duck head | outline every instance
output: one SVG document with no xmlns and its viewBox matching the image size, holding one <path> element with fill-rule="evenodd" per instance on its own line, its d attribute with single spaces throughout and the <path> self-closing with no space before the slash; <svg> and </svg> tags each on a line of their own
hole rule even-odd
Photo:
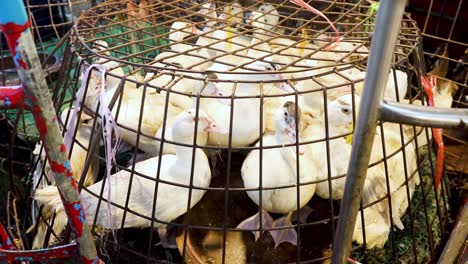
<svg viewBox="0 0 468 264">
<path fill-rule="evenodd" d="M 216 4 L 213 2 L 207 2 L 202 5 L 201 6 L 199 11 L 197 11 L 197 13 L 205 18 L 205 20 L 210 19 L 217 18 L 216 8 Z"/>
<path fill-rule="evenodd" d="M 219 129 L 217 125 L 204 111 L 200 110 L 198 112 L 198 117 L 196 114 L 196 109 L 189 109 L 179 114 L 179 115 L 174 122 L 172 129 L 173 137 L 174 141 L 183 143 L 188 144 L 192 144 L 193 142 L 195 128 L 195 124 L 198 123 L 197 128 L 197 133 L 206 132 L 223 133 L 222 129 Z"/>
<path fill-rule="evenodd" d="M 231 106 L 231 99 L 229 98 L 229 94 L 221 90 L 218 86 L 216 80 L 218 80 L 218 76 L 214 72 L 206 71 L 204 75 L 205 78 L 207 79 L 205 84 L 202 83 L 204 82 L 197 82 L 193 89 L 192 94 L 197 95 L 199 94 L 207 96 L 212 96 L 216 97 L 217 100 L 223 104 Z M 222 97 L 227 97 L 225 98 L 220 98 Z"/>
<path fill-rule="evenodd" d="M 180 42 L 189 36 L 195 33 L 196 28 L 193 24 L 188 22 L 176 21 L 171 25 L 170 32 L 168 37 L 170 41 L 176 42 Z"/>
<path fill-rule="evenodd" d="M 300 129 L 301 110 L 297 104 L 288 100 L 277 112 L 275 121 L 276 125 L 276 137 L 280 144 L 296 144 L 296 137 L 298 133 L 296 126 Z M 304 149 L 302 145 L 298 147 L 300 156 L 304 153 Z"/>
<path fill-rule="evenodd" d="M 266 82 L 271 81 L 278 81 L 273 84 L 278 88 L 284 90 L 285 92 L 292 93 L 296 91 L 289 83 L 287 79 L 284 75 L 279 72 L 276 72 L 277 68 L 278 68 L 276 64 L 272 62 L 256 61 L 251 63 L 244 66 L 247 69 L 252 72 L 266 72 L 263 73 L 248 74 L 246 78 L 250 81 Z M 280 80 L 285 80 L 281 83 Z"/>
<path fill-rule="evenodd" d="M 279 19 L 280 17 L 278 12 L 274 6 L 270 4 L 262 4 L 255 12 L 254 10 L 248 19 L 247 18 L 247 23 L 250 24 L 255 28 L 270 30 L 274 29 L 279 23 Z"/>
<path fill-rule="evenodd" d="M 328 104 L 328 122 L 330 130 L 331 136 L 335 136 L 352 132 L 353 128 L 353 121 L 354 117 L 353 108 L 352 98 L 354 95 L 356 113 L 360 101 L 360 97 L 357 95 L 349 93 L 338 97 L 338 98 Z"/>
<path fill-rule="evenodd" d="M 242 6 L 238 1 L 231 3 L 224 6 L 223 10 L 218 19 L 225 21 L 227 25 L 233 25 L 242 24 L 243 20 L 244 12 Z"/>
</svg>

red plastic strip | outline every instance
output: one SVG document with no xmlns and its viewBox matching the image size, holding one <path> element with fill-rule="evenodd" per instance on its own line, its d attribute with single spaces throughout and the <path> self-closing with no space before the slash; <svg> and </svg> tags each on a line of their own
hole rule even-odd
<svg viewBox="0 0 468 264">
<path fill-rule="evenodd" d="M 439 189 L 442 176 L 445 156 L 445 147 L 443 142 L 443 138 L 442 136 L 443 132 L 441 128 L 432 128 L 433 136 L 435 141 L 437 145 L 436 168 L 434 175 L 434 179 L 435 183 L 437 189 Z M 421 77 L 421 82 L 424 89 L 428 97 L 428 103 L 430 107 L 435 107 L 433 91 L 437 84 L 437 77 L 433 75 L 429 75 Z"/>
</svg>

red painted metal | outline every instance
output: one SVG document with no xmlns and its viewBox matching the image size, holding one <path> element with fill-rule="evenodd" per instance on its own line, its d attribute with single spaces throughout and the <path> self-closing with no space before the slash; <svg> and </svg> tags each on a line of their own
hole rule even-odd
<svg viewBox="0 0 468 264">
<path fill-rule="evenodd" d="M 2 242 L 2 247 L 8 250 L 15 250 L 16 248 L 14 244 L 12 242 L 8 235 L 6 230 L 2 224 L 0 222 L 0 238 L 3 243 Z M 0 257 L 1 255 L 1 250 L 0 252 Z"/>
<path fill-rule="evenodd" d="M 0 108 L 22 108 L 28 110 L 30 110 L 30 106 L 26 103 L 25 99 L 24 90 L 23 90 L 21 85 L 17 85 L 19 86 L 5 87 L 1 87 L 0 85 Z"/>
<path fill-rule="evenodd" d="M 4 250 L 0 249 L 0 261 L 7 261 L 11 262 L 18 261 L 45 261 L 55 259 L 67 259 L 77 255 L 78 253 L 78 247 L 75 242 L 67 245 L 63 245 L 51 248 L 35 250 L 18 251 L 16 250 Z"/>
<path fill-rule="evenodd" d="M 21 66 L 20 67 L 23 69 L 27 69 L 27 65 L 26 64 L 17 53 L 18 40 L 22 33 L 26 31 L 30 26 L 30 22 L 28 21 L 23 25 L 18 25 L 14 23 L 10 22 L 5 24 L 4 25 L 0 24 L 0 31 L 7 35 L 6 39 L 11 52 L 16 64 Z"/>
<path fill-rule="evenodd" d="M 443 171 L 444 160 L 445 156 L 445 147 L 443 141 L 442 132 L 442 128 L 432 128 L 433 136 L 435 141 L 437 145 L 436 168 L 434 175 L 434 179 L 437 189 L 439 189 Z M 433 89 L 437 84 L 437 77 L 433 75 L 429 75 L 421 78 L 421 82 L 426 93 L 428 97 L 428 102 L 429 106 L 434 107 L 435 105 L 433 97 Z"/>
</svg>

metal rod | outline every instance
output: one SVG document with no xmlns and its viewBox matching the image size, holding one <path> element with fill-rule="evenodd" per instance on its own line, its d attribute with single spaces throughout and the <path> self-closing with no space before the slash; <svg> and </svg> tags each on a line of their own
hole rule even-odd
<svg viewBox="0 0 468 264">
<path fill-rule="evenodd" d="M 468 109 L 450 109 L 430 107 L 420 106 L 400 103 L 383 101 L 380 106 L 380 120 L 411 125 L 430 127 L 456 129 L 468 129 Z"/>
<path fill-rule="evenodd" d="M 5 35 L 10 50 L 23 85 L 25 97 L 32 110 L 33 115 L 39 134 L 44 146 L 51 169 L 53 171 L 58 189 L 61 195 L 62 201 L 69 220 L 70 225 L 74 231 L 80 254 L 83 263 L 100 263 L 89 227 L 86 222 L 85 214 L 73 175 L 70 164 L 67 158 L 67 151 L 62 138 L 56 114 L 54 110 L 51 98 L 36 49 L 32 35 L 29 28 L 30 26 L 23 2 L 22 0 L 11 0 L 4 2 L 0 11 L 0 29 Z"/>
<path fill-rule="evenodd" d="M 372 146 L 374 139 L 379 109 L 391 64 L 392 57 L 401 23 L 402 18 L 405 6 L 406 0 L 381 0 L 376 23 L 375 32 L 373 37 L 364 88 L 352 147 L 347 176 L 344 194 L 341 204 L 338 225 L 334 240 L 334 245 L 332 259 L 332 264 L 346 263 L 350 251 L 354 229 L 371 152 Z"/>
</svg>

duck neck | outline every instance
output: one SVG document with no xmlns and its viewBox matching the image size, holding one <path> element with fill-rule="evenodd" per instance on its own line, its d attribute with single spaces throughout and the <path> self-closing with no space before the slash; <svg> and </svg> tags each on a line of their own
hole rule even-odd
<svg viewBox="0 0 468 264">
<path fill-rule="evenodd" d="M 253 118 L 258 119 L 258 112 L 260 108 L 260 98 L 241 98 L 243 99 L 236 100 L 234 110 L 237 113 L 246 116 L 242 118 Z M 257 84 L 247 83 L 242 83 L 238 85 L 236 95 L 243 96 L 253 96 L 258 95 L 260 90 L 257 86 Z"/>
<path fill-rule="evenodd" d="M 193 147 L 175 145 L 175 151 L 177 162 L 178 165 L 187 164 L 191 164 L 192 159 Z M 175 142 L 179 142 L 185 144 L 193 144 L 193 137 L 188 137 L 190 138 L 178 139 L 173 138 Z"/>
<path fill-rule="evenodd" d="M 341 129 L 335 126 L 331 125 L 329 125 L 329 135 L 330 137 L 334 137 L 347 134 L 350 132 L 348 132 L 343 129 Z"/>
<path fill-rule="evenodd" d="M 206 32 L 211 29 L 213 29 L 214 26 L 218 23 L 216 19 L 214 17 L 213 19 L 209 19 L 206 23 L 205 27 L 204 27 L 203 31 Z"/>
<path fill-rule="evenodd" d="M 252 83 L 239 83 L 237 89 L 237 94 L 238 94 L 242 96 L 251 96 L 258 95 L 260 92 L 260 84 Z M 256 100 L 258 100 L 257 98 Z"/>
<path fill-rule="evenodd" d="M 284 160 L 289 164 L 290 168 L 295 170 L 296 166 L 296 147 L 294 146 L 291 146 L 287 147 L 283 147 L 279 149 Z M 276 141 L 277 144 L 282 145 L 290 144 L 290 142 L 289 138 L 287 134 L 277 129 L 275 133 L 275 137 Z"/>
</svg>

